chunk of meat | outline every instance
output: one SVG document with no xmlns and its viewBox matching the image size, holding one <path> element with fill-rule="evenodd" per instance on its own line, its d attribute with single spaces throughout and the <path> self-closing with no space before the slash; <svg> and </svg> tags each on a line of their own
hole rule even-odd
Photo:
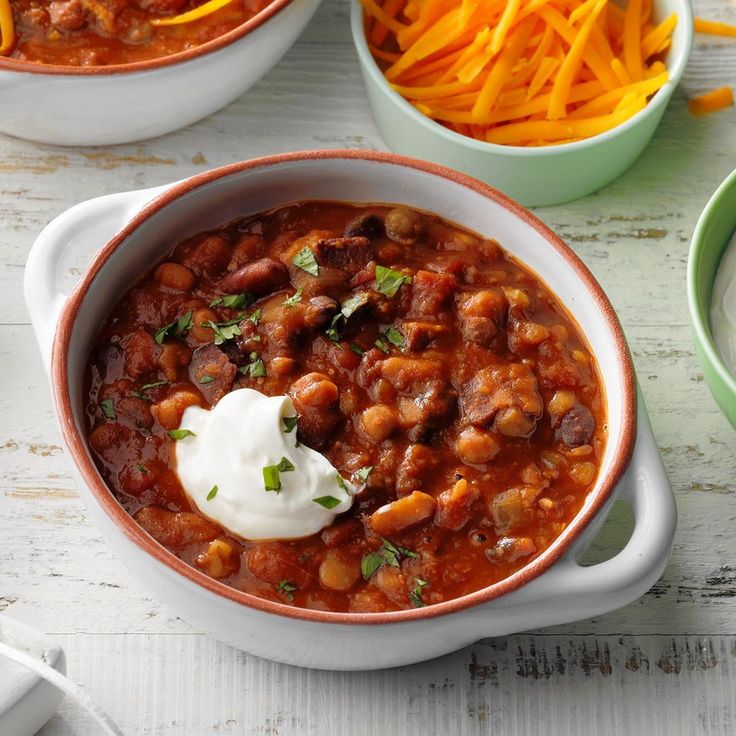
<svg viewBox="0 0 736 736">
<path fill-rule="evenodd" d="M 49 5 L 49 16 L 51 23 L 56 29 L 66 31 L 74 31 L 80 29 L 85 23 L 85 15 L 84 8 L 80 0 L 52 0 Z"/>
<path fill-rule="evenodd" d="M 313 251 L 319 266 L 328 266 L 342 270 L 352 275 L 361 269 L 371 260 L 373 251 L 370 241 L 367 237 L 341 237 L 321 239 L 314 244 Z"/>
<path fill-rule="evenodd" d="M 396 470 L 396 491 L 399 496 L 407 495 L 414 490 L 421 489 L 428 475 L 438 462 L 438 458 L 429 446 L 418 443 L 414 443 L 407 446 Z"/>
<path fill-rule="evenodd" d="M 316 450 L 320 450 L 324 448 L 339 425 L 344 420 L 339 408 L 339 392 L 337 386 L 324 374 L 313 372 L 303 376 L 293 383 L 289 391 L 295 409 L 299 416 L 297 435 L 300 442 Z"/>
<path fill-rule="evenodd" d="M 380 372 L 381 376 L 390 382 L 398 391 L 406 393 L 415 393 L 416 388 L 420 389 L 431 380 L 441 378 L 442 374 L 442 366 L 440 362 L 433 360 L 400 356 L 393 356 L 386 359 L 381 363 Z"/>
<path fill-rule="evenodd" d="M 137 511 L 134 518 L 139 525 L 158 542 L 164 546 L 176 550 L 181 550 L 190 545 L 212 541 L 219 536 L 220 530 L 215 524 L 192 512 L 173 512 L 159 506 L 146 506 Z"/>
<path fill-rule="evenodd" d="M 376 214 L 367 212 L 359 215 L 352 219 L 346 226 L 343 233 L 344 237 L 363 237 L 371 239 L 375 239 L 381 237 L 385 234 L 384 220 L 381 216 Z"/>
<path fill-rule="evenodd" d="M 312 581 L 312 575 L 299 560 L 299 555 L 294 549 L 284 543 L 274 542 L 253 544 L 245 552 L 246 565 L 252 574 L 261 580 L 270 584 L 277 585 L 285 581 L 291 583 L 299 588 L 305 587 Z"/>
<path fill-rule="evenodd" d="M 485 426 L 493 422 L 495 431 L 506 436 L 517 437 L 528 437 L 533 433 L 542 414 L 543 404 L 539 392 L 536 378 L 530 367 L 525 364 L 510 364 L 489 367 L 478 372 L 468 383 L 462 392 L 462 410 L 465 421 L 475 426 Z"/>
<path fill-rule="evenodd" d="M 232 294 L 246 292 L 259 296 L 269 293 L 286 285 L 289 280 L 288 270 L 282 262 L 269 258 L 263 258 L 257 261 L 249 263 L 221 279 L 218 286 L 223 292 Z"/>
<path fill-rule="evenodd" d="M 304 321 L 308 328 L 319 331 L 327 327 L 338 310 L 338 305 L 336 301 L 327 296 L 321 295 L 310 298 L 304 313 Z"/>
<path fill-rule="evenodd" d="M 464 339 L 488 347 L 501 329 L 504 323 L 506 315 L 506 301 L 502 292 L 490 289 L 486 289 L 475 293 L 462 295 L 459 299 L 457 307 L 458 319 L 458 326 Z"/>
<path fill-rule="evenodd" d="M 213 343 L 194 351 L 189 369 L 190 379 L 200 391 L 211 406 L 215 404 L 232 388 L 237 369 L 227 356 Z"/>
<path fill-rule="evenodd" d="M 412 277 L 411 292 L 412 297 L 411 306 L 411 313 L 416 316 L 434 317 L 449 305 L 458 285 L 457 279 L 454 275 L 420 270 Z"/>
<path fill-rule="evenodd" d="M 116 26 L 117 16 L 128 6 L 128 0 L 81 0 L 83 7 L 91 14 L 102 29 L 109 34 L 114 35 L 116 31 Z"/>
<path fill-rule="evenodd" d="M 462 477 L 450 488 L 442 492 L 437 499 L 437 508 L 434 520 L 436 525 L 449 530 L 456 531 L 462 528 L 469 521 L 473 506 L 479 497 L 479 493 L 476 487 L 471 485 Z"/>
<path fill-rule="evenodd" d="M 424 221 L 421 215 L 415 211 L 405 207 L 398 207 L 391 210 L 386 214 L 385 221 L 385 228 L 386 234 L 390 239 L 403 245 L 409 245 L 414 243 L 424 230 Z"/>
<path fill-rule="evenodd" d="M 411 398 L 404 396 L 399 398 L 398 403 L 402 425 L 409 428 L 408 437 L 415 442 L 427 442 L 435 431 L 445 426 L 451 419 L 455 410 L 457 394 L 447 383 L 441 380 L 431 380 L 421 392 Z"/>
<path fill-rule="evenodd" d="M 396 534 L 406 528 L 425 521 L 435 513 L 436 502 L 433 497 L 420 491 L 414 491 L 409 495 L 382 506 L 372 513 L 368 520 L 369 525 L 373 531 L 382 536 L 389 537 Z"/>
<path fill-rule="evenodd" d="M 595 420 L 589 409 L 583 405 L 579 404 L 567 412 L 562 418 L 559 429 L 559 435 L 563 442 L 570 447 L 576 447 L 589 444 L 595 429 Z"/>
<path fill-rule="evenodd" d="M 154 339 L 146 330 L 139 328 L 124 338 L 122 345 L 124 350 L 124 367 L 127 375 L 134 380 L 153 372 L 157 369 L 159 353 L 161 349 Z"/>
<path fill-rule="evenodd" d="M 210 235 L 189 250 L 181 259 L 181 263 L 197 275 L 212 278 L 216 277 L 226 269 L 231 257 L 231 249 L 227 239 L 217 235 Z"/>
<path fill-rule="evenodd" d="M 405 339 L 405 345 L 408 350 L 413 351 L 420 351 L 426 349 L 448 334 L 449 330 L 446 326 L 426 321 L 405 320 L 399 324 L 399 328 Z"/>
</svg>

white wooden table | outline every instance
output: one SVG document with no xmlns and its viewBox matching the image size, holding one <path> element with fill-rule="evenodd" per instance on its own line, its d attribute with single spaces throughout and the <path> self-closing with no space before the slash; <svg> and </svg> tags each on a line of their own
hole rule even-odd
<svg viewBox="0 0 736 736">
<path fill-rule="evenodd" d="M 344 0 L 326 0 L 300 42 L 262 82 L 230 107 L 186 130 L 141 144 L 105 149 L 60 149 L 0 137 L 0 610 L 58 637 L 67 651 L 70 677 L 84 683 L 129 736 L 202 736 L 210 734 L 316 735 L 443 734 L 736 734 L 736 437 L 710 396 L 693 353 L 685 294 L 686 259 L 691 232 L 705 201 L 736 164 L 736 108 L 696 121 L 686 113 L 686 96 L 736 80 L 736 41 L 699 36 L 687 74 L 651 146 L 630 171 L 602 192 L 573 204 L 538 210 L 538 214 L 573 246 L 599 278 L 617 309 L 630 342 L 658 441 L 677 496 L 680 520 L 673 556 L 662 580 L 636 604 L 597 619 L 478 644 L 443 659 L 398 670 L 358 674 L 314 672 L 273 664 L 228 648 L 194 631 L 134 581 L 91 525 L 72 483 L 50 408 L 48 388 L 20 294 L 24 262 L 36 234 L 49 219 L 80 200 L 105 193 L 165 183 L 220 164 L 277 151 L 334 147 L 384 148 L 369 115 L 348 30 L 348 9 Z M 42 732 L 45 736 L 98 734 L 75 705 L 68 702 Z M 629 518 L 620 511 L 604 530 L 597 553 L 614 552 L 625 539 Z M 700 15 L 736 22 L 734 0 L 696 0 Z"/>
</svg>

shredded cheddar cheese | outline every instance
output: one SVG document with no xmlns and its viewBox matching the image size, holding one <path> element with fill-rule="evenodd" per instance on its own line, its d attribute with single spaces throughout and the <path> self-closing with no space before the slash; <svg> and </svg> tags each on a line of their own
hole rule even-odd
<svg viewBox="0 0 736 736">
<path fill-rule="evenodd" d="M 732 88 L 728 86 L 724 86 L 688 100 L 688 108 L 691 114 L 697 116 L 708 114 L 734 105 L 734 94 Z"/>
<path fill-rule="evenodd" d="M 12 9 L 10 5 L 10 0 L 0 0 L 0 55 L 7 55 L 12 49 L 15 43 L 15 29 Z"/>
<path fill-rule="evenodd" d="M 501 145 L 532 146 L 556 145 L 597 135 L 621 124 L 644 108 L 650 98 L 667 82 L 669 75 L 659 56 L 668 48 L 678 17 L 673 14 L 658 23 L 652 19 L 652 0 L 629 0 L 625 8 L 609 0 L 361 0 L 366 16 L 366 33 L 370 48 L 391 86 L 421 113 L 459 134 Z"/>
<path fill-rule="evenodd" d="M 204 4 L 184 13 L 175 16 L 155 18 L 150 21 L 151 25 L 156 26 L 162 26 L 177 25 L 187 23 L 198 20 L 229 4 L 233 0 L 209 0 Z"/>
<path fill-rule="evenodd" d="M 711 21 L 697 17 L 694 20 L 694 28 L 695 32 L 705 34 L 732 37 L 736 37 L 736 25 L 733 25 L 722 22 Z"/>
</svg>

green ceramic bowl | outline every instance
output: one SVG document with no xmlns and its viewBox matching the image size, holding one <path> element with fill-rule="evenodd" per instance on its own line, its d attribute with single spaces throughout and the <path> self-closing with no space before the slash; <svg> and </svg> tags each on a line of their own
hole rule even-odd
<svg viewBox="0 0 736 736">
<path fill-rule="evenodd" d="M 736 231 L 736 169 L 723 183 L 709 201 L 701 215 L 693 234 L 688 262 L 687 281 L 689 310 L 693 325 L 696 353 L 707 383 L 716 401 L 731 423 L 736 429 L 736 378 L 724 362 L 712 337 L 709 314 L 714 281 L 722 255 Z"/>
<path fill-rule="evenodd" d="M 674 90 L 681 79 L 690 54 L 693 36 L 693 19 L 690 0 L 654 0 L 654 19 L 659 22 L 671 13 L 677 13 L 678 21 L 665 62 L 670 74 L 669 81 L 654 95 L 645 108 L 620 126 L 591 138 L 561 145 L 541 147 L 525 147 L 490 144 L 461 135 L 429 119 L 392 89 L 370 52 L 364 30 L 364 16 L 359 0 L 352 0 L 351 28 L 371 111 L 382 138 L 392 151 L 441 164 L 461 171 L 490 184 L 527 207 L 559 204 L 577 199 L 598 190 L 622 174 L 645 149 L 656 129 Z"/>
</svg>

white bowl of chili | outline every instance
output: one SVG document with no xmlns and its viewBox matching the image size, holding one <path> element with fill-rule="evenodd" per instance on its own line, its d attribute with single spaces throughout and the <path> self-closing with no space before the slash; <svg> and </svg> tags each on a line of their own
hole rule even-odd
<svg viewBox="0 0 736 736">
<path fill-rule="evenodd" d="M 651 5 L 652 21 L 665 27 L 668 19 L 677 16 L 669 47 L 640 84 L 653 85 L 657 92 L 638 95 L 630 78 L 619 83 L 607 65 L 602 71 L 613 78 L 597 90 L 598 98 L 580 96 L 586 105 L 565 118 L 545 120 L 546 105 L 521 113 L 522 108 L 551 95 L 543 87 L 532 100 L 523 96 L 513 99 L 519 89 L 510 90 L 508 106 L 500 104 L 489 115 L 497 121 L 484 131 L 490 141 L 477 139 L 468 133 L 473 117 L 466 105 L 433 115 L 429 98 L 436 87 L 426 74 L 411 100 L 399 93 L 409 88 L 393 85 L 386 77 L 367 38 L 366 19 L 360 0 L 351 0 L 351 29 L 372 114 L 382 137 L 392 151 L 429 160 L 463 171 L 496 187 L 525 206 L 535 207 L 559 204 L 581 198 L 609 184 L 634 163 L 650 141 L 685 70 L 692 46 L 693 18 L 689 0 L 657 0 Z M 531 1 L 525 14 L 539 14 L 539 24 L 550 14 L 550 37 L 574 32 L 570 23 L 553 9 Z M 555 128 L 557 137 L 534 144 L 521 145 L 515 138 L 529 129 L 523 126 L 536 126 L 537 132 L 522 134 L 541 137 L 540 125 Z M 456 37 L 448 32 L 446 36 L 448 64 L 458 57 Z M 456 78 L 455 65 L 441 81 L 444 90 L 463 86 Z M 466 50 L 466 61 L 474 62 L 480 33 Z M 530 52 L 541 50 L 547 35 L 537 31 L 538 44 L 530 40 Z M 587 94 L 584 87 L 594 87 L 600 82 L 594 78 L 578 85 L 581 95 Z M 617 104 L 594 109 L 607 96 Z M 497 13 L 513 4 L 499 4 L 493 10 Z M 552 55 L 542 59 L 556 66 Z M 657 75 L 667 79 L 664 83 L 656 82 Z M 396 10 L 397 4 L 389 0 L 388 6 Z M 625 101 L 633 100 L 627 113 Z M 572 126 L 586 126 L 587 132 Z M 442 54 L 436 51 L 430 60 Z M 615 82 L 620 86 L 609 91 Z M 396 54 L 385 57 L 393 61 Z"/>
<path fill-rule="evenodd" d="M 66 37 L 73 40 L 74 30 L 54 43 L 43 64 L 35 60 L 32 35 L 21 59 L 0 54 L 0 91 L 3 101 L 0 111 L 0 132 L 25 139 L 60 145 L 116 145 L 153 137 L 182 128 L 220 109 L 240 96 L 273 67 L 299 36 L 319 5 L 319 0 L 276 0 L 254 4 L 260 11 L 250 12 L 250 5 L 238 0 L 197 21 L 163 28 L 169 35 L 155 49 L 162 55 L 145 58 L 146 42 L 116 45 L 137 54 L 129 61 L 102 65 L 79 57 L 80 43 L 69 44 L 69 59 L 63 52 Z M 219 18 L 217 26 L 200 28 L 201 37 L 187 41 L 188 29 L 211 18 Z M 99 47 L 95 54 L 115 53 L 116 38 L 96 38 Z M 46 9 L 37 7 L 27 17 L 48 14 Z M 138 15 L 146 15 L 142 10 L 125 10 Z M 42 28 L 47 34 L 47 17 Z M 121 59 L 129 59 L 118 49 Z M 127 34 L 136 31 L 126 26 Z M 153 33 L 150 44 L 158 37 Z"/>
<path fill-rule="evenodd" d="M 92 517 L 135 576 L 199 628 L 232 645 L 269 659 L 303 666 L 351 670 L 398 666 L 438 656 L 482 638 L 598 615 L 636 600 L 657 580 L 667 562 L 676 523 L 674 500 L 641 400 L 637 409 L 635 379 L 625 340 L 612 307 L 586 267 L 563 242 L 530 213 L 488 186 L 448 169 L 388 154 L 352 151 L 323 151 L 272 156 L 216 169 L 168 187 L 108 196 L 80 204 L 53 221 L 37 239 L 26 266 L 25 298 L 52 385 L 55 406 L 77 484 Z M 582 329 L 599 369 L 606 396 L 607 435 L 597 479 L 576 515 L 547 549 L 510 576 L 489 587 L 425 607 L 374 613 L 344 613 L 303 608 L 251 595 L 224 584 L 189 565 L 156 542 L 122 508 L 95 466 L 85 432 L 85 376 L 88 354 L 100 326 L 121 294 L 141 277 L 140 264 L 159 261 L 175 239 L 305 197 L 315 200 L 365 202 L 403 202 L 468 226 L 485 237 L 496 239 L 544 280 Z M 636 521 L 632 536 L 616 557 L 587 568 L 577 563 L 618 497 L 632 505 Z M 70 293 L 60 285 L 65 267 L 77 257 L 94 252 L 107 237 L 113 238 L 95 254 L 84 276 Z"/>
</svg>

